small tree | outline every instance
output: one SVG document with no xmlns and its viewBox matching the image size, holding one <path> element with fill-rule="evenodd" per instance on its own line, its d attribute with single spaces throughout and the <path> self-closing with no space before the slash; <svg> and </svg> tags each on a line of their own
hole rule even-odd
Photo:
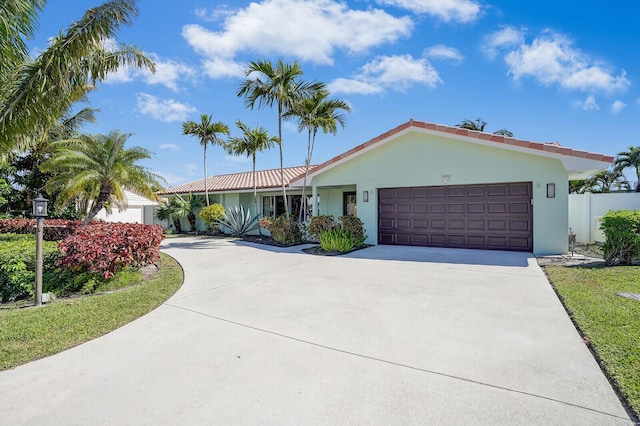
<svg viewBox="0 0 640 426">
<path fill-rule="evenodd" d="M 205 222 L 210 228 L 214 229 L 219 227 L 220 222 L 225 216 L 225 208 L 220 204 L 216 203 L 205 207 L 200 211 L 199 215 Z"/>
<path fill-rule="evenodd" d="M 621 210 L 617 211 L 611 211 L 601 218 L 601 222 L 600 229 L 604 232 L 606 239 L 602 249 L 604 255 L 605 263 L 608 265 L 620 264 L 621 265 L 630 265 L 640 254 L 640 210 Z"/>
</svg>

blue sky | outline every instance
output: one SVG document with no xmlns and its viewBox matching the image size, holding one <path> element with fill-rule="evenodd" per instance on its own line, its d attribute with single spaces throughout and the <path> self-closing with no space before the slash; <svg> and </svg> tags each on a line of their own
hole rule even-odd
<svg viewBox="0 0 640 426">
<path fill-rule="evenodd" d="M 201 113 L 213 114 L 214 120 L 228 123 L 233 135 L 240 135 L 234 123 L 239 118 L 251 126 L 262 125 L 277 135 L 276 110 L 248 110 L 235 94 L 249 60 L 298 61 L 306 79 L 326 82 L 333 96 L 346 100 L 353 108 L 346 125 L 336 136 L 319 134 L 313 163 L 320 163 L 413 118 L 452 126 L 464 119 L 484 118 L 489 133 L 506 127 L 519 138 L 541 142 L 555 141 L 565 146 L 613 155 L 632 145 L 640 145 L 634 125 L 640 114 L 640 27 L 636 24 L 640 3 L 633 1 L 609 2 L 606 6 L 600 1 L 368 0 L 278 0 L 221 2 L 201 0 L 139 0 L 140 17 L 119 33 L 117 41 L 138 46 L 157 62 L 157 74 L 123 69 L 90 94 L 90 106 L 99 109 L 98 122 L 83 129 L 88 133 L 106 133 L 114 129 L 133 134 L 128 143 L 151 149 L 157 156 L 144 164 L 166 178 L 170 186 L 202 178 L 202 149 L 196 138 L 181 135 L 182 121 L 199 119 Z M 50 0 L 41 14 L 39 35 L 31 43 L 34 52 L 47 45 L 47 39 L 81 16 L 85 10 L 100 3 L 95 1 Z M 209 175 L 251 171 L 250 160 L 228 156 L 220 148 L 209 148 L 207 166 Z M 306 151 L 306 134 L 298 134 L 295 125 L 289 123 L 283 133 L 285 166 L 303 165 Z M 263 169 L 280 167 L 276 149 L 258 155 L 257 167 Z"/>
</svg>

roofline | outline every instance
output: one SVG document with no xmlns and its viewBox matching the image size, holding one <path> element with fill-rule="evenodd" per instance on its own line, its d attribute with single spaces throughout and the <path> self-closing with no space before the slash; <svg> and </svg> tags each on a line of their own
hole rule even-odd
<svg viewBox="0 0 640 426">
<path fill-rule="evenodd" d="M 321 172 L 337 166 L 376 147 L 411 131 L 415 130 L 434 135 L 452 137 L 459 140 L 480 143 L 487 146 L 506 145 L 500 146 L 507 149 L 555 158 L 569 157 L 611 164 L 615 158 L 608 155 L 573 149 L 561 146 L 555 142 L 543 143 L 488 133 L 410 119 L 409 121 L 402 124 L 315 167 L 309 171 L 308 179 L 310 180 Z M 290 182 L 292 186 L 301 185 L 300 181 L 305 175 L 301 174 Z"/>
</svg>

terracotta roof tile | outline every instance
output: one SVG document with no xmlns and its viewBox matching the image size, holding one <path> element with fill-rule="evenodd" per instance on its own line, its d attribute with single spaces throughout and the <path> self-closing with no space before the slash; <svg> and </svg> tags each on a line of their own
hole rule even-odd
<svg viewBox="0 0 640 426">
<path fill-rule="evenodd" d="M 253 189 L 253 176 L 252 172 L 244 172 L 240 173 L 211 176 L 207 178 L 207 189 L 209 193 Z M 257 189 L 277 188 L 281 186 L 280 175 L 280 169 L 275 169 L 256 171 Z M 159 192 L 160 195 L 195 193 L 204 193 L 204 178 L 196 181 L 190 182 L 169 188 Z M 287 185 L 296 177 L 304 174 L 305 170 L 304 166 L 283 168 L 285 183 Z"/>
</svg>

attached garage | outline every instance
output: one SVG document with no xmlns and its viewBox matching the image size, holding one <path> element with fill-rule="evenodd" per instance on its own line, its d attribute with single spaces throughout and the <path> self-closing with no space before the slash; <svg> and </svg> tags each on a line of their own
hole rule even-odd
<svg viewBox="0 0 640 426">
<path fill-rule="evenodd" d="M 553 142 L 543 143 L 507 137 L 419 121 L 411 120 L 343 153 L 312 169 L 307 180 L 311 187 L 314 214 L 336 214 L 336 207 L 346 193 L 355 194 L 355 210 L 365 226 L 368 244 L 382 244 L 533 252 L 537 255 L 566 253 L 568 249 L 568 180 L 585 178 L 607 168 L 613 160 L 611 156 L 571 149 Z M 291 182 L 291 186 L 301 186 L 305 180 L 302 176 Z"/>
<path fill-rule="evenodd" d="M 418 187 L 390 188 L 378 189 L 378 244 L 459 248 L 528 251 L 533 251 L 533 229 L 532 182 Z"/>
</svg>

